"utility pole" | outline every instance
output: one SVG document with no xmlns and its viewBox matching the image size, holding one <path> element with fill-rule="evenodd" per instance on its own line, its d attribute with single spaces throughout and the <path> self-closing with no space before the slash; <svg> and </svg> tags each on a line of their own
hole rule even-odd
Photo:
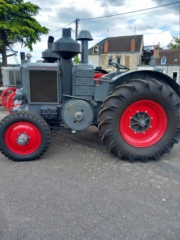
<svg viewBox="0 0 180 240">
<path fill-rule="evenodd" d="M 76 18 L 75 23 L 75 39 L 77 39 L 78 33 L 78 26 L 80 19 L 78 18 Z"/>
</svg>

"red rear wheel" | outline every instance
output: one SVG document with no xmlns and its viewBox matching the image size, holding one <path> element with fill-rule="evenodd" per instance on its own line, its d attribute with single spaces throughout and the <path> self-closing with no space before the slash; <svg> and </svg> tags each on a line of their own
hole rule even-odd
<svg viewBox="0 0 180 240">
<path fill-rule="evenodd" d="M 120 132 L 122 136 L 129 144 L 133 146 L 142 148 L 143 147 L 147 147 L 151 146 L 159 141 L 162 137 L 166 131 L 167 125 L 167 116 L 165 111 L 162 107 L 161 105 L 154 101 L 150 100 L 140 100 L 130 105 L 124 112 L 120 120 Z"/>
<path fill-rule="evenodd" d="M 180 113 L 179 109 L 180 103 L 180 98 L 167 84 L 151 79 L 146 80 L 136 79 L 116 87 L 114 91 L 107 97 L 102 106 L 99 116 L 99 124 L 98 126 L 102 141 L 112 153 L 121 159 L 125 159 L 130 161 L 139 160 L 145 161 L 154 159 L 158 159 L 165 153 L 169 153 L 173 147 L 174 143 L 178 143 L 180 136 Z"/>
</svg>

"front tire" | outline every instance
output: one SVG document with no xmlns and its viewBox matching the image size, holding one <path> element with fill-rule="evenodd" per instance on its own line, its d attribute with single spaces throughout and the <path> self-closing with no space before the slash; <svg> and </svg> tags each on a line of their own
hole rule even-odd
<svg viewBox="0 0 180 240">
<path fill-rule="evenodd" d="M 3 154 L 10 159 L 17 161 L 28 161 L 37 159 L 41 157 L 47 150 L 50 144 L 51 138 L 51 132 L 49 126 L 44 119 L 37 115 L 33 113 L 27 112 L 16 112 L 6 116 L 0 123 L 0 149 Z"/>
<path fill-rule="evenodd" d="M 101 110 L 99 114 L 99 126 L 98 126 L 102 141 L 112 153 L 122 159 L 126 159 L 130 161 L 139 160 L 145 161 L 153 159 L 158 159 L 165 153 L 169 153 L 171 150 L 174 144 L 178 142 L 180 137 L 180 99 L 176 93 L 166 84 L 152 79 L 147 80 L 133 80 L 116 88 L 107 98 L 104 102 Z"/>
</svg>

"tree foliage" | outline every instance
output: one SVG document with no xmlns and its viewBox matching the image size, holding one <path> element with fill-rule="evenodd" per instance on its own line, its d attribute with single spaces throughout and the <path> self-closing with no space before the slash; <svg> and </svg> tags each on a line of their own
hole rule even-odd
<svg viewBox="0 0 180 240">
<path fill-rule="evenodd" d="M 79 64 L 80 63 L 79 56 L 77 54 L 74 58 L 74 62 L 75 64 Z"/>
<path fill-rule="evenodd" d="M 22 44 L 23 46 L 27 47 L 31 50 L 33 49 L 32 45 L 36 43 L 38 41 L 40 41 L 40 35 L 49 33 L 47 28 L 40 25 L 34 17 L 37 15 L 40 9 L 39 6 L 36 5 L 29 2 L 24 2 L 24 0 L 0 0 L 0 50 L 3 55 L 3 51 L 4 47 L 5 47 L 18 42 Z"/>
<path fill-rule="evenodd" d="M 173 37 L 172 41 L 169 43 L 167 47 L 170 49 L 180 49 L 180 37 Z"/>
</svg>

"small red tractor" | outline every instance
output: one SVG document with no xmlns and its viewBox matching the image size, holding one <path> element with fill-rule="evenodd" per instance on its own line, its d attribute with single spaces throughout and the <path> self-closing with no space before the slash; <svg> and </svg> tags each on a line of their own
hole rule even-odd
<svg viewBox="0 0 180 240">
<path fill-rule="evenodd" d="M 15 100 L 17 106 L 13 106 L 13 103 L 9 103 L 11 113 L 1 120 L 0 125 L 0 149 L 2 153 L 10 159 L 17 161 L 26 161 L 38 159 L 47 151 L 51 141 L 51 129 L 55 130 L 60 129 L 61 125 L 66 124 L 71 130 L 80 131 L 85 129 L 91 125 L 97 126 L 102 141 L 112 154 L 121 159 L 125 159 L 132 162 L 136 160 L 145 161 L 154 159 L 157 160 L 165 153 L 169 153 L 173 147 L 180 139 L 180 86 L 172 79 L 168 76 L 160 72 L 147 70 L 135 71 L 121 71 L 121 69 L 129 69 L 116 63 L 112 63 L 117 70 L 111 73 L 107 73 L 95 81 L 95 68 L 90 64 L 88 64 L 88 41 L 92 40 L 91 34 L 87 31 L 81 31 L 77 39 L 82 42 L 81 47 L 81 63 L 73 66 L 72 58 L 80 52 L 80 44 L 71 38 L 71 29 L 63 29 L 63 36 L 55 42 L 51 42 L 52 48 L 44 53 L 44 58 L 49 57 L 49 54 L 56 54 L 60 60 L 59 62 L 31 63 L 25 60 L 22 53 L 21 76 L 22 83 L 21 87 L 11 94 L 13 101 Z"/>
<path fill-rule="evenodd" d="M 1 69 L 2 75 L 3 85 L 4 86 L 0 87 L 0 105 L 4 107 L 10 112 L 10 109 L 14 106 L 14 102 L 13 98 L 15 94 L 16 89 L 20 87 L 21 86 L 21 82 L 20 67 L 16 66 L 9 66 L 7 67 L 2 67 Z"/>
<path fill-rule="evenodd" d="M 11 108 L 14 107 L 14 100 L 15 92 L 17 88 L 15 87 L 9 87 L 5 88 L 2 92 L 0 96 L 0 101 L 2 106 L 4 106 L 11 114 Z"/>
</svg>

